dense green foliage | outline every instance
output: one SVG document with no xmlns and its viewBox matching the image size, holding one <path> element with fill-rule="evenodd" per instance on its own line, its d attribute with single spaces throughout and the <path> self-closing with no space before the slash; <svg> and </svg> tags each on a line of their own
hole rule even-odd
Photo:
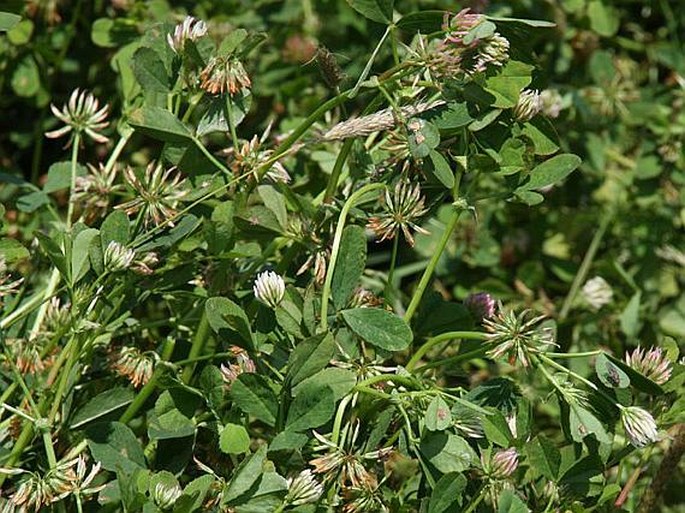
<svg viewBox="0 0 685 513">
<path fill-rule="evenodd" d="M 685 62 L 682 42 L 685 14 L 677 2 L 611 2 L 599 0 L 476 2 L 461 6 L 437 0 L 188 1 L 10 1 L 0 14 L 0 472 L 2 511 L 251 512 L 611 512 L 685 512 L 681 456 L 685 445 L 682 343 L 685 333 Z"/>
</svg>

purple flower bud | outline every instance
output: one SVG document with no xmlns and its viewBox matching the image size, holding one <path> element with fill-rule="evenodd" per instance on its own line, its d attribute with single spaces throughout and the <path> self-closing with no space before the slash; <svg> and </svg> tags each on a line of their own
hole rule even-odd
<svg viewBox="0 0 685 513">
<path fill-rule="evenodd" d="M 496 303 L 493 297 L 489 294 L 485 292 L 479 292 L 481 293 L 470 294 L 463 302 L 474 318 L 479 322 L 485 319 L 488 319 L 494 316 L 496 309 Z"/>
</svg>

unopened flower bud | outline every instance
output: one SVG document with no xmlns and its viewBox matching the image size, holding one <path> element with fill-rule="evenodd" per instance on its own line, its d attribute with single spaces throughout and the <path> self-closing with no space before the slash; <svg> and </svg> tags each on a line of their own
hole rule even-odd
<svg viewBox="0 0 685 513">
<path fill-rule="evenodd" d="M 283 278 L 273 271 L 265 271 L 257 276 L 253 288 L 254 295 L 259 301 L 272 308 L 276 308 L 284 298 L 285 290 L 285 284 Z"/>
<path fill-rule="evenodd" d="M 523 90 L 521 93 L 513 112 L 514 116 L 518 121 L 525 122 L 530 120 L 541 111 L 543 106 L 540 94 L 537 90 Z"/>
<path fill-rule="evenodd" d="M 288 478 L 288 492 L 285 498 L 285 502 L 290 505 L 302 505 L 316 502 L 323 493 L 323 487 L 315 478 L 311 470 L 307 468 L 293 478 Z"/>
<path fill-rule="evenodd" d="M 182 493 L 182 490 L 178 484 L 170 485 L 166 483 L 158 482 L 154 487 L 151 494 L 154 502 L 161 510 L 168 510 L 172 508 Z"/>
<path fill-rule="evenodd" d="M 115 272 L 127 269 L 131 264 L 135 257 L 135 251 L 127 248 L 123 245 L 115 241 L 111 241 L 108 245 L 104 253 L 104 267 L 111 272 Z"/>
<path fill-rule="evenodd" d="M 476 321 L 480 322 L 484 319 L 488 319 L 494 316 L 496 309 L 496 303 L 493 297 L 489 293 L 483 292 L 471 294 L 464 299 L 464 304 Z"/>
<path fill-rule="evenodd" d="M 639 407 L 621 407 L 621 419 L 626 433 L 632 445 L 639 448 L 644 447 L 658 440 L 658 434 L 655 420 L 649 412 Z"/>
<path fill-rule="evenodd" d="M 653 348 L 645 352 L 643 348 L 639 347 L 632 352 L 626 355 L 625 360 L 628 365 L 661 386 L 669 380 L 672 370 L 672 364 L 661 348 Z"/>
<path fill-rule="evenodd" d="M 504 479 L 510 477 L 518 467 L 518 454 L 515 448 L 509 448 L 509 449 L 498 451 L 492 456 L 489 468 L 489 475 L 496 479 Z"/>
</svg>

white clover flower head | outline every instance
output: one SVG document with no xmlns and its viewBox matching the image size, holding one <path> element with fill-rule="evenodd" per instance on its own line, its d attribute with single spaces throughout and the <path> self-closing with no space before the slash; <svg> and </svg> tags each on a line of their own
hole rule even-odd
<svg viewBox="0 0 685 513">
<path fill-rule="evenodd" d="M 517 103 L 513 110 L 513 114 L 516 120 L 523 122 L 529 121 L 531 119 L 541 111 L 543 107 L 543 103 L 540 94 L 538 90 L 528 90 L 528 89 L 521 92 Z"/>
<path fill-rule="evenodd" d="M 646 352 L 642 347 L 638 347 L 631 353 L 626 354 L 625 360 L 628 365 L 651 380 L 660 385 L 666 383 L 670 378 L 672 371 L 672 364 L 665 353 L 661 348 L 652 347 Z"/>
<path fill-rule="evenodd" d="M 321 496 L 323 492 L 323 486 L 316 479 L 310 469 L 305 469 L 296 476 L 287 480 L 288 484 L 288 492 L 285 499 L 286 503 L 294 506 L 307 504 L 316 502 Z"/>
<path fill-rule="evenodd" d="M 171 485 L 167 483 L 157 482 L 154 487 L 151 494 L 154 502 L 160 509 L 165 510 L 171 509 L 182 493 L 182 489 L 178 483 Z"/>
<path fill-rule="evenodd" d="M 116 272 L 127 269 L 131 264 L 135 257 L 135 251 L 131 249 L 128 249 L 123 245 L 115 241 L 111 241 L 108 245 L 104 253 L 104 266 L 111 272 Z"/>
<path fill-rule="evenodd" d="M 260 301 L 271 308 L 275 308 L 280 304 L 284 297 L 285 293 L 285 283 L 282 277 L 273 271 L 266 271 L 259 274 L 256 279 L 253 288 L 254 296 Z"/>
<path fill-rule="evenodd" d="M 650 413 L 642 408 L 632 406 L 630 407 L 621 407 L 621 419 L 627 436 L 631 444 L 638 448 L 644 447 L 658 440 L 658 435 L 656 422 Z"/>
<path fill-rule="evenodd" d="M 582 295 L 585 300 L 593 309 L 598 310 L 605 305 L 611 303 L 613 296 L 613 291 L 610 285 L 600 276 L 596 276 L 586 282 L 582 289 Z"/>
<path fill-rule="evenodd" d="M 51 138 L 58 138 L 72 131 L 76 134 L 84 133 L 97 142 L 103 143 L 108 141 L 108 138 L 98 132 L 108 126 L 107 118 L 109 107 L 106 103 L 101 109 L 99 106 L 99 102 L 92 94 L 85 90 L 75 89 L 72 93 L 67 104 L 63 105 L 62 110 L 57 109 L 54 104 L 51 104 L 51 110 L 56 117 L 65 123 L 65 126 L 59 129 L 46 132 L 46 137 Z"/>
<path fill-rule="evenodd" d="M 187 16 L 180 24 L 176 25 L 173 34 L 167 34 L 167 41 L 174 53 L 179 53 L 183 50 L 186 40 L 195 41 L 207 33 L 207 27 L 206 23 L 191 16 Z"/>
<path fill-rule="evenodd" d="M 557 118 L 559 115 L 563 107 L 563 99 L 560 93 L 555 89 L 545 89 L 540 94 L 540 99 L 542 103 L 542 111 L 548 118 Z"/>
</svg>

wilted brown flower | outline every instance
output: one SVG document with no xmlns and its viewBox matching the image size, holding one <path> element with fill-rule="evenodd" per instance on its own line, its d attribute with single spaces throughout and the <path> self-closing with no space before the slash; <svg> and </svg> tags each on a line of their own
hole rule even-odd
<svg viewBox="0 0 685 513">
<path fill-rule="evenodd" d="M 117 359 L 113 366 L 115 371 L 120 375 L 128 379 L 134 387 L 138 388 L 146 384 L 151 378 L 158 358 L 156 354 L 151 352 L 141 353 L 136 347 L 123 347 L 120 351 Z"/>
<path fill-rule="evenodd" d="M 235 357 L 236 363 L 231 363 L 227 365 L 221 363 L 220 370 L 224 381 L 229 388 L 235 380 L 243 373 L 252 373 L 256 372 L 256 367 L 254 362 L 250 357 L 246 350 L 238 346 L 231 346 L 230 350 Z"/>
<path fill-rule="evenodd" d="M 232 96 L 243 90 L 251 87 L 251 81 L 241 62 L 235 56 L 227 56 L 225 57 L 213 57 L 200 74 L 200 78 L 201 82 L 200 87 L 211 94 L 223 94 L 227 92 Z"/>
</svg>

